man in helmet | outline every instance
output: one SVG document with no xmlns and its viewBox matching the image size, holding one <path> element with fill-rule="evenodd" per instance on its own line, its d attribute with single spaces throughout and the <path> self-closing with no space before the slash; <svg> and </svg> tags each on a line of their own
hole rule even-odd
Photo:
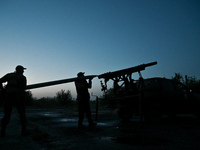
<svg viewBox="0 0 200 150">
<path fill-rule="evenodd" d="M 78 108 L 79 115 L 78 126 L 80 128 L 84 128 L 83 121 L 84 117 L 84 113 L 85 113 L 88 120 L 89 126 L 90 127 L 97 125 L 97 124 L 93 122 L 91 116 L 91 112 L 89 103 L 90 99 L 90 95 L 88 91 L 89 90 L 87 89 L 92 87 L 92 77 L 87 84 L 87 82 L 86 79 L 82 79 L 75 81 L 76 90 L 77 92 Z M 79 77 L 84 77 L 84 72 L 80 72 L 76 75 Z"/>
<path fill-rule="evenodd" d="M 6 91 L 5 95 L 4 112 L 4 116 L 1 121 L 1 131 L 0 136 L 3 137 L 6 135 L 6 127 L 8 124 L 10 120 L 12 111 L 12 107 L 14 106 L 16 107 L 20 117 L 20 121 L 22 128 L 21 132 L 22 136 L 27 135 L 26 124 L 25 104 L 25 88 L 27 84 L 27 82 L 26 78 L 23 74 L 25 69 L 27 69 L 20 65 L 19 65 L 15 68 L 15 72 L 6 74 L 6 75 L 1 78 L 0 79 L 0 84 L 7 82 L 7 84 L 5 90 Z"/>
</svg>

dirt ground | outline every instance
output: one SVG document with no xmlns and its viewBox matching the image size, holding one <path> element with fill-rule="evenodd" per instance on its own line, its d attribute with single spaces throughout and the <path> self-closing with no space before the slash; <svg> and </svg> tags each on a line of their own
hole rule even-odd
<svg viewBox="0 0 200 150">
<path fill-rule="evenodd" d="M 165 117 L 162 123 L 156 124 L 148 124 L 144 122 L 141 124 L 138 117 L 133 117 L 133 119 L 128 122 L 123 122 L 118 119 L 116 110 L 102 107 L 99 110 L 97 121 L 98 125 L 92 128 L 86 127 L 85 129 L 80 129 L 77 127 L 78 113 L 76 108 L 48 109 L 39 109 L 27 108 L 28 128 L 31 134 L 25 137 L 21 137 L 20 133 L 21 129 L 19 122 L 19 118 L 16 110 L 13 110 L 13 114 L 10 122 L 7 128 L 7 132 L 6 137 L 0 139 L 0 149 L 3 150 L 44 150 L 80 150 L 103 150 L 107 149 L 114 150 L 134 150 L 132 149 L 141 150 L 195 150 L 200 149 L 199 143 L 200 139 L 200 121 L 192 115 L 180 115 L 174 120 Z M 0 116 L 2 119 L 3 113 L 2 108 L 0 108 Z M 93 118 L 95 118 L 95 110 L 92 111 Z M 84 124 L 87 126 L 87 121 L 85 117 Z"/>
</svg>

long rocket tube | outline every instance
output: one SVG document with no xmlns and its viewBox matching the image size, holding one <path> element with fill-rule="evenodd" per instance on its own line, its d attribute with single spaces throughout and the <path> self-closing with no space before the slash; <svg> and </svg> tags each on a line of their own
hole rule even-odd
<svg viewBox="0 0 200 150">
<path fill-rule="evenodd" d="M 95 77 L 97 77 L 97 75 L 88 75 L 90 76 L 78 77 L 72 78 L 59 80 L 46 82 L 34 84 L 28 85 L 26 86 L 26 90 L 38 88 L 49 86 L 53 86 L 54 85 L 67 83 L 76 81 L 82 79 L 91 79 Z"/>
</svg>

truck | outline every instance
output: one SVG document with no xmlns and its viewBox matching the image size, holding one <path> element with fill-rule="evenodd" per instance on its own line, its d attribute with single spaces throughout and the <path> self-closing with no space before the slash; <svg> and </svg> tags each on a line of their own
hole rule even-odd
<svg viewBox="0 0 200 150">
<path fill-rule="evenodd" d="M 104 79 L 104 85 L 101 80 L 102 90 L 106 93 L 107 87 L 107 83 L 110 79 L 113 80 L 113 93 L 114 93 L 112 97 L 107 97 L 105 93 L 104 99 L 111 102 L 118 110 L 118 114 L 119 118 L 123 120 L 127 120 L 131 119 L 134 115 L 139 116 L 141 120 L 144 120 L 148 122 L 152 122 L 156 123 L 161 121 L 164 115 L 171 117 L 176 117 L 177 114 L 183 114 L 187 113 L 196 115 L 197 117 L 200 116 L 200 109 L 199 111 L 200 103 L 200 94 L 195 93 L 193 92 L 183 84 L 174 80 L 170 79 L 157 77 L 144 79 L 141 74 L 141 71 L 148 67 L 152 66 L 157 64 L 157 62 L 151 62 L 153 63 L 144 64 L 134 67 L 114 72 L 108 72 L 97 77 Z M 132 73 L 136 72 L 140 73 L 139 74 L 139 79 L 136 80 L 132 79 Z"/>
</svg>

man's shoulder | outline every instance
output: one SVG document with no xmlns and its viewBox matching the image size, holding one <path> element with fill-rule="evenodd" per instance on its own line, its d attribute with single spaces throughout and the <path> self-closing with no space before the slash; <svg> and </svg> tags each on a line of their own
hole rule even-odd
<svg viewBox="0 0 200 150">
<path fill-rule="evenodd" d="M 13 78 L 20 78 L 18 77 L 22 78 L 21 77 L 26 79 L 26 77 L 24 75 L 18 74 L 14 72 L 13 73 L 9 73 L 5 75 L 8 77 Z"/>
<path fill-rule="evenodd" d="M 8 73 L 4 76 L 11 77 L 9 76 L 14 76 L 15 74 L 13 71 L 12 73 Z"/>
<path fill-rule="evenodd" d="M 13 73 L 7 73 L 7 74 L 3 76 L 0 80 L 3 81 L 9 80 L 9 79 L 13 77 Z"/>
</svg>

